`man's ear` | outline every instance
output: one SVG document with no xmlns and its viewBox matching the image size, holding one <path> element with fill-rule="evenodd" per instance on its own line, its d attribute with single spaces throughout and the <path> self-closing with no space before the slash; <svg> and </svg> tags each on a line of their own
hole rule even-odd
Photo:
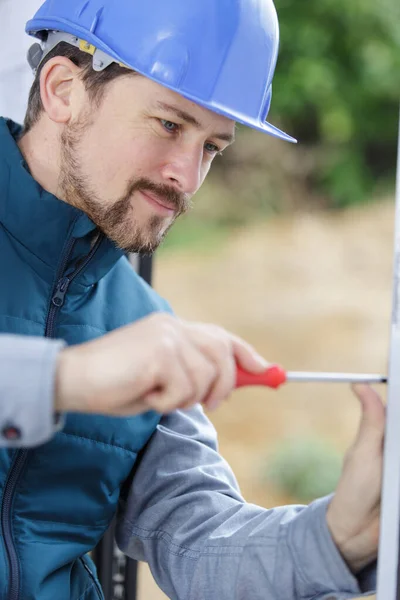
<svg viewBox="0 0 400 600">
<path fill-rule="evenodd" d="M 69 122 L 73 114 L 73 98 L 74 86 L 82 85 L 79 77 L 80 69 L 72 61 L 65 57 L 57 56 L 48 61 L 44 66 L 41 72 L 40 79 L 40 90 L 42 103 L 45 111 L 50 119 L 56 123 L 64 124 Z"/>
</svg>

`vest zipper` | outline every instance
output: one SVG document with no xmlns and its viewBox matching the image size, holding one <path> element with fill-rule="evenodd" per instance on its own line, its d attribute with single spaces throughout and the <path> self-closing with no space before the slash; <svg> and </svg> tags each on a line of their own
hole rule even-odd
<svg viewBox="0 0 400 600">
<path fill-rule="evenodd" d="M 5 545 L 9 566 L 9 590 L 7 596 L 8 600 L 17 600 L 19 595 L 19 566 L 18 557 L 14 545 L 11 521 L 11 516 L 14 493 L 17 482 L 25 464 L 26 460 L 27 451 L 17 451 L 13 462 L 10 471 L 3 493 L 3 499 L 1 517 L 4 545 Z"/>
<path fill-rule="evenodd" d="M 20 477 L 26 463 L 29 452 L 28 450 L 17 450 L 7 478 L 3 493 L 3 500 L 1 510 L 1 525 L 3 534 L 3 538 L 9 565 L 9 590 L 7 596 L 7 600 L 19 600 L 20 576 L 18 556 L 14 544 L 11 520 L 11 516 L 15 491 Z M 63 306 L 68 288 L 70 284 L 86 267 L 97 251 L 104 237 L 104 234 L 99 234 L 95 244 L 81 265 L 71 274 L 68 277 L 64 276 L 64 272 L 76 241 L 75 237 L 70 239 L 63 255 L 58 274 L 58 282 L 54 291 L 47 319 L 45 331 L 45 337 L 53 337 L 55 320 L 58 310 Z"/>
<path fill-rule="evenodd" d="M 79 267 L 71 274 L 68 277 L 64 275 L 64 272 L 75 243 L 75 239 L 73 237 L 70 241 L 65 252 L 63 261 L 59 270 L 59 276 L 55 291 L 52 297 L 51 303 L 48 315 L 45 333 L 45 337 L 50 337 L 51 339 L 54 335 L 54 325 L 56 316 L 59 309 L 63 306 L 68 289 L 71 283 L 87 266 L 97 251 L 104 237 L 103 233 L 99 235 L 94 245 L 85 259 Z"/>
<path fill-rule="evenodd" d="M 104 597 L 99 585 L 99 584 L 90 568 L 89 567 L 84 558 L 85 557 L 81 557 L 80 559 L 85 569 L 88 573 L 91 578 L 96 590 L 99 600 L 103 600 Z"/>
</svg>

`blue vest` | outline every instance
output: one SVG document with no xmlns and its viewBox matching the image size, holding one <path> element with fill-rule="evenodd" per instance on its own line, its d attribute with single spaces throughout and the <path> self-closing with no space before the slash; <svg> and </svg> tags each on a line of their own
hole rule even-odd
<svg viewBox="0 0 400 600">
<path fill-rule="evenodd" d="M 132 418 L 113 418 L 72 414 L 67 415 L 65 427 L 48 443 L 29 451 L 0 450 L 1 527 L 0 558 L 0 600 L 95 600 L 103 596 L 85 554 L 96 546 L 115 514 L 122 487 L 132 471 L 138 454 L 156 429 L 161 415 L 149 412 Z M 127 259 L 106 237 L 100 236 L 94 244 L 95 225 L 86 215 L 43 190 L 32 177 L 14 139 L 19 133 L 19 126 L 0 118 L 0 332 L 61 338 L 71 345 L 90 340 L 156 311 L 169 311 L 168 305 L 134 272 Z"/>
</svg>

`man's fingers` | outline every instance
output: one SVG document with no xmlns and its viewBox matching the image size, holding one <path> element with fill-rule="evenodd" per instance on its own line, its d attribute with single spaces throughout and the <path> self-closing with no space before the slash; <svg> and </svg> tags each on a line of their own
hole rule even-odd
<svg viewBox="0 0 400 600">
<path fill-rule="evenodd" d="M 191 341 L 201 354 L 209 360 L 214 365 L 215 373 L 214 379 L 206 394 L 201 400 L 208 409 L 215 409 L 233 390 L 236 380 L 236 367 L 233 355 L 232 341 L 230 335 L 223 329 L 217 326 L 210 325 L 186 324 L 186 330 L 189 334 Z"/>
<path fill-rule="evenodd" d="M 190 335 L 192 342 L 200 348 L 203 353 L 210 354 L 218 363 L 221 357 L 229 355 L 233 357 L 240 366 L 244 369 L 254 373 L 259 373 L 266 369 L 269 363 L 254 349 L 254 347 L 239 337 L 218 326 L 212 325 L 196 324 L 181 322 Z"/>
<path fill-rule="evenodd" d="M 260 373 L 268 367 L 268 363 L 255 350 L 252 346 L 240 338 L 218 326 L 212 325 L 195 324 L 182 322 L 183 328 L 187 331 L 192 342 L 196 347 L 216 365 L 216 377 L 207 397 L 202 400 L 208 409 L 215 409 L 223 400 L 229 396 L 235 386 L 236 380 L 236 364 L 240 365 L 244 369 L 254 373 Z"/>
<path fill-rule="evenodd" d="M 182 407 L 188 408 L 203 401 L 207 396 L 217 377 L 217 370 L 213 362 L 201 353 L 194 345 L 187 341 L 183 341 L 175 355 L 171 359 L 167 369 L 163 373 L 163 380 L 158 390 L 154 390 L 144 396 L 143 400 L 148 407 L 162 413 L 167 413 Z"/>
<path fill-rule="evenodd" d="M 385 407 L 379 395 L 374 389 L 367 385 L 363 384 L 357 384 L 352 386 L 353 391 L 360 401 L 362 413 L 356 444 L 364 442 L 370 443 L 375 443 L 381 445 L 384 437 L 385 423 Z"/>
<path fill-rule="evenodd" d="M 219 374 L 218 367 L 210 357 L 203 353 L 193 344 L 187 343 L 182 352 L 182 360 L 185 370 L 193 385 L 193 393 L 191 398 L 178 406 L 181 408 L 187 408 L 192 406 L 197 403 L 202 403 L 209 395 L 215 384 L 219 379 Z"/>
<path fill-rule="evenodd" d="M 225 359 L 223 367 L 219 372 L 219 377 L 215 380 L 214 385 L 210 388 L 209 393 L 203 400 L 203 404 L 210 410 L 216 409 L 223 400 L 229 396 L 233 388 L 236 379 L 236 367 L 234 361 L 230 355 Z"/>
<path fill-rule="evenodd" d="M 236 362 L 245 370 L 254 373 L 260 373 L 267 369 L 269 363 L 249 344 L 240 338 L 231 334 L 231 336 L 233 351 Z"/>
</svg>

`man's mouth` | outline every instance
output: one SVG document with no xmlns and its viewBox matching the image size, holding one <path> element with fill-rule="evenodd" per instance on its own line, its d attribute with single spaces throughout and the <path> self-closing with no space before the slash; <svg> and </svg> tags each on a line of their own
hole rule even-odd
<svg viewBox="0 0 400 600">
<path fill-rule="evenodd" d="M 146 190 L 140 190 L 140 192 L 149 203 L 160 212 L 168 216 L 170 216 L 177 212 L 176 206 L 169 202 L 163 197 L 153 193 Z"/>
</svg>

